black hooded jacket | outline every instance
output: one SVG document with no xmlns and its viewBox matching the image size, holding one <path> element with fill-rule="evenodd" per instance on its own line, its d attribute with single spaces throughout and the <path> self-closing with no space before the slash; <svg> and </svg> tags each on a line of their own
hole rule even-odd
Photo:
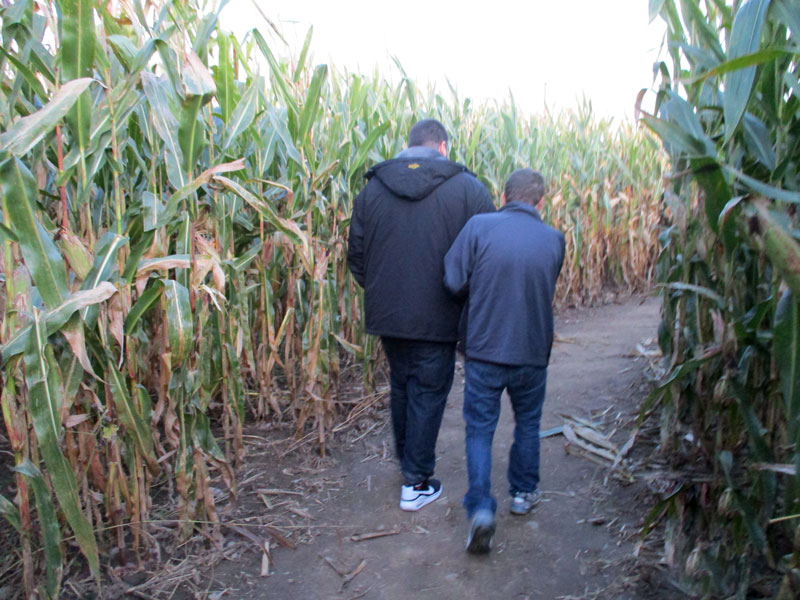
<svg viewBox="0 0 800 600">
<path fill-rule="evenodd" d="M 488 191 L 465 166 L 447 160 L 434 149 L 413 146 L 392 159 L 374 166 L 367 174 L 368 183 L 354 200 L 350 223 L 348 262 L 352 274 L 365 291 L 366 331 L 375 335 L 425 341 L 453 342 L 457 340 L 461 305 L 448 294 L 443 285 L 443 258 L 467 220 L 474 215 L 495 210 Z"/>
</svg>

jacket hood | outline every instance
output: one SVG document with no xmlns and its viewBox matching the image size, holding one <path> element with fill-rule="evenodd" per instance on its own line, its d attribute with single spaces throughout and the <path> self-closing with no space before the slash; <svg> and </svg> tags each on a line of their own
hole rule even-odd
<svg viewBox="0 0 800 600">
<path fill-rule="evenodd" d="M 413 201 L 423 200 L 445 181 L 462 172 L 469 172 L 465 166 L 453 162 L 440 155 L 436 150 L 425 147 L 412 147 L 398 154 L 396 158 L 380 163 L 369 170 L 366 175 L 367 180 L 375 177 L 397 197 Z"/>
</svg>

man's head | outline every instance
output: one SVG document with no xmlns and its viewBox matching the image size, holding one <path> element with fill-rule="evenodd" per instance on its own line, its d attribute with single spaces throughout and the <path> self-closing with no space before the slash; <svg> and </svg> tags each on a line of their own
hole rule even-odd
<svg viewBox="0 0 800 600">
<path fill-rule="evenodd" d="M 408 142 L 409 147 L 418 146 L 424 146 L 432 148 L 440 152 L 443 156 L 447 156 L 448 135 L 443 125 L 438 121 L 434 119 L 424 119 L 414 124 L 410 130 Z"/>
<path fill-rule="evenodd" d="M 514 171 L 509 177 L 506 183 L 503 195 L 504 202 L 524 202 L 538 208 L 544 196 L 545 189 L 545 185 L 543 177 L 540 173 L 529 168 L 525 168 Z"/>
</svg>

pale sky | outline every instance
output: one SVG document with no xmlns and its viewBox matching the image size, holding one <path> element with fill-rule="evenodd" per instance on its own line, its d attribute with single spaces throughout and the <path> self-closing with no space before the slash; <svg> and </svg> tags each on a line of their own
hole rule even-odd
<svg viewBox="0 0 800 600">
<path fill-rule="evenodd" d="M 518 0 L 382 2 L 378 0 L 292 0 L 258 3 L 262 11 L 281 29 L 289 48 L 269 33 L 269 28 L 251 0 L 231 0 L 221 13 L 222 26 L 240 36 L 257 26 L 278 56 L 298 55 L 308 28 L 314 26 L 311 49 L 314 64 L 327 63 L 356 72 L 370 73 L 376 64 L 387 79 L 397 81 L 399 73 L 391 58 L 396 56 L 407 73 L 422 89 L 430 80 L 443 95 L 449 98 L 448 78 L 461 96 L 476 100 L 507 98 L 510 88 L 520 110 L 530 114 L 543 112 L 546 103 L 551 110 L 577 107 L 583 96 L 590 100 L 597 115 L 632 118 L 637 92 L 652 85 L 654 61 L 665 55 L 661 47 L 665 27 L 660 19 L 648 24 L 648 0 Z"/>
</svg>

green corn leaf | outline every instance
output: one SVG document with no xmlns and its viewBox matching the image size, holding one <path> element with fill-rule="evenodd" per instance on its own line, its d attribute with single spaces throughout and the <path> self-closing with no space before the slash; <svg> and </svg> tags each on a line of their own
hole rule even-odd
<svg viewBox="0 0 800 600">
<path fill-rule="evenodd" d="M 192 51 L 188 56 L 183 68 L 183 82 L 185 94 L 181 109 L 181 117 L 178 132 L 178 137 L 184 160 L 183 167 L 186 174 L 190 177 L 204 144 L 204 127 L 202 122 L 199 118 L 201 108 L 210 101 L 216 92 L 216 86 L 210 73 L 197 55 Z"/>
<path fill-rule="evenodd" d="M 170 182 L 177 190 L 186 185 L 187 179 L 183 167 L 183 157 L 178 133 L 179 125 L 170 108 L 168 82 L 159 78 L 147 71 L 143 71 L 141 75 L 144 92 L 150 105 L 153 122 L 157 133 L 166 146 L 167 174 Z"/>
<path fill-rule="evenodd" d="M 97 288 L 103 282 L 109 280 L 116 265 L 120 249 L 128 243 L 128 238 L 110 231 L 105 233 L 96 245 L 94 261 L 91 269 L 81 286 L 82 290 Z M 95 326 L 99 309 L 93 304 L 81 310 L 81 317 L 90 328 Z"/>
<path fill-rule="evenodd" d="M 6 519 L 11 526 L 20 534 L 22 534 L 19 511 L 15 505 L 1 494 L 0 495 L 0 512 Z"/>
<path fill-rule="evenodd" d="M 760 462 L 775 462 L 773 453 L 766 441 L 765 436 L 767 431 L 760 422 L 754 406 L 756 400 L 751 392 L 743 387 L 742 384 L 734 379 L 729 379 L 728 383 L 738 403 L 749 437 L 749 441 L 754 455 Z"/>
<path fill-rule="evenodd" d="M 118 59 L 122 64 L 126 71 L 130 72 L 137 55 L 138 49 L 131 40 L 127 36 L 120 34 L 114 34 L 107 37 L 109 45 Z M 152 50 L 156 51 L 154 45 Z"/>
<path fill-rule="evenodd" d="M 95 576 L 99 576 L 99 561 L 97 545 L 92 528 L 81 509 L 77 484 L 73 469 L 60 450 L 59 441 L 61 430 L 61 407 L 63 402 L 60 371 L 53 355 L 53 349 L 47 342 L 45 325 L 37 311 L 34 311 L 33 331 L 25 355 L 26 378 L 29 392 L 30 411 L 40 451 L 48 470 L 55 494 L 67 520 L 74 533 L 79 546 Z"/>
<path fill-rule="evenodd" d="M 768 129 L 762 121 L 750 113 L 746 112 L 743 119 L 745 140 L 750 151 L 759 161 L 765 167 L 770 171 L 774 171 L 776 167 L 776 156 Z"/>
<path fill-rule="evenodd" d="M 303 46 L 294 71 L 293 80 L 294 83 L 298 83 L 303 73 L 313 34 L 313 26 L 310 26 L 305 37 Z"/>
<path fill-rule="evenodd" d="M 129 284 L 132 283 L 142 257 L 152 245 L 155 235 L 155 231 L 146 231 L 132 249 L 130 254 L 127 259 L 122 277 L 125 282 Z"/>
<path fill-rule="evenodd" d="M 355 157 L 349 168 L 350 173 L 354 174 L 359 171 L 366 161 L 369 153 L 374 147 L 377 142 L 388 130 L 391 124 L 387 120 L 371 130 L 364 141 L 359 147 Z"/>
<path fill-rule="evenodd" d="M 800 192 L 782 189 L 762 182 L 741 172 L 734 168 L 726 165 L 722 168 L 729 174 L 746 185 L 750 189 L 769 198 L 795 204 L 800 204 Z"/>
<path fill-rule="evenodd" d="M 721 168 L 715 159 L 707 157 L 689 159 L 694 177 L 705 193 L 704 207 L 709 224 L 712 230 L 719 233 L 719 216 L 733 195 Z M 734 244 L 734 221 L 730 221 L 723 227 L 722 234 L 723 240 L 727 248 L 732 248 Z"/>
<path fill-rule="evenodd" d="M 241 134 L 249 129 L 255 117 L 258 103 L 258 89 L 259 79 L 254 79 L 237 104 L 230 117 L 227 121 L 222 149 L 227 150 L 230 146 Z"/>
<path fill-rule="evenodd" d="M 229 126 L 231 115 L 237 102 L 238 94 L 235 86 L 234 73 L 234 67 L 231 57 L 231 40 L 232 36 L 218 31 L 217 38 L 218 65 L 213 68 L 214 78 L 217 90 L 217 100 L 219 104 L 220 112 L 220 116 L 225 124 Z"/>
<path fill-rule="evenodd" d="M 251 33 L 263 55 L 267 59 L 272 75 L 272 79 L 277 86 L 280 92 L 282 97 L 290 111 L 291 117 L 295 117 L 299 114 L 298 106 L 286 80 L 284 74 L 264 38 L 257 29 L 253 29 Z"/>
<path fill-rule="evenodd" d="M 66 82 L 43 108 L 14 122 L 9 129 L 0 135 L 0 147 L 17 156 L 23 156 L 60 122 L 93 80 L 89 78 L 83 78 Z"/>
<path fill-rule="evenodd" d="M 183 211 L 181 215 L 181 220 L 178 225 L 177 230 L 177 237 L 175 241 L 175 248 L 176 252 L 191 256 L 192 250 L 192 225 L 188 211 Z M 190 269 L 183 269 L 176 272 L 175 277 L 179 284 L 189 289 L 190 285 Z"/>
<path fill-rule="evenodd" d="M 283 143 L 287 154 L 298 166 L 303 167 L 303 160 L 292 139 L 288 122 L 288 115 L 286 110 L 279 110 L 272 107 L 267 110 L 270 123 L 274 131 Z"/>
<path fill-rule="evenodd" d="M 738 489 L 732 476 L 733 459 L 732 454 L 728 451 L 724 451 L 719 453 L 718 459 L 722 467 L 729 488 L 733 489 L 733 496 L 735 504 L 741 513 L 751 541 L 759 552 L 763 552 L 766 548 L 767 542 L 764 531 L 758 523 L 753 509 L 743 496 L 742 492 Z"/>
<path fill-rule="evenodd" d="M 229 162 L 217 165 L 206 170 L 188 184 L 171 195 L 163 212 L 159 218 L 158 227 L 170 225 L 177 214 L 179 210 L 182 200 L 189 197 L 201 187 L 209 183 L 214 175 L 221 173 L 236 171 L 244 169 L 245 165 L 244 158 Z"/>
<path fill-rule="evenodd" d="M 150 308 L 157 303 L 161 296 L 163 289 L 163 283 L 159 280 L 154 280 L 145 290 L 139 298 L 133 305 L 127 315 L 124 322 L 124 331 L 125 335 L 131 335 L 139 321 Z"/>
<path fill-rule="evenodd" d="M 307 248 L 308 244 L 308 240 L 306 236 L 295 222 L 290 219 L 286 219 L 279 217 L 268 203 L 257 197 L 235 181 L 219 175 L 214 177 L 214 180 L 220 183 L 244 200 L 254 208 L 271 224 L 277 229 L 286 235 L 293 243 L 301 245 Z"/>
<path fill-rule="evenodd" d="M 789 439 L 796 439 L 800 422 L 800 305 L 791 291 L 786 291 L 778 302 L 774 330 L 774 342 L 773 355 L 778 368 L 781 389 L 784 398 L 789 429 Z"/>
<path fill-rule="evenodd" d="M 160 471 L 154 452 L 151 424 L 146 423 L 139 411 L 133 404 L 124 379 L 121 373 L 116 369 L 111 360 L 108 360 L 106 368 L 106 380 L 110 383 L 115 406 L 120 421 L 134 441 L 141 454 L 147 463 L 151 473 L 156 474 Z"/>
<path fill-rule="evenodd" d="M 199 119 L 200 111 L 203 103 L 201 96 L 189 96 L 182 102 L 178 136 L 183 158 L 183 169 L 187 179 L 191 178 L 196 164 L 205 142 L 203 122 Z"/>
<path fill-rule="evenodd" d="M 15 56 L 2 47 L 0 47 L 0 51 L 12 64 L 17 71 L 26 81 L 36 95 L 42 100 L 48 97 L 44 89 L 41 83 L 34 72 L 29 69 L 27 65 L 21 61 Z"/>
<path fill-rule="evenodd" d="M 181 365 L 188 355 L 192 347 L 193 335 L 193 322 L 188 289 L 174 280 L 164 280 L 164 296 L 166 304 L 166 320 L 169 343 L 172 354 L 172 364 L 176 366 Z"/>
<path fill-rule="evenodd" d="M 63 0 L 59 4 L 61 11 L 61 49 L 59 54 L 62 73 L 65 80 L 72 80 L 91 76 L 95 54 L 95 45 L 96 41 L 93 11 L 93 0 Z M 82 151 L 88 148 L 92 98 L 87 90 L 79 95 L 67 118 L 70 128 L 75 136 Z"/>
<path fill-rule="evenodd" d="M 657 18 L 661 12 L 666 0 L 649 0 L 649 18 L 650 22 Z"/>
<path fill-rule="evenodd" d="M 0 190 L 13 227 L 19 239 L 20 249 L 25 263 L 45 304 L 50 307 L 58 306 L 67 296 L 66 272 L 63 259 L 51 237 L 38 222 L 35 213 L 35 208 L 38 195 L 36 180 L 24 164 L 17 159 L 6 155 L 0 158 Z"/>
<path fill-rule="evenodd" d="M 260 239 L 257 239 L 247 251 L 234 259 L 229 261 L 225 261 L 225 263 L 230 265 L 233 270 L 237 272 L 243 271 L 258 255 L 262 248 L 263 244 Z"/>
<path fill-rule="evenodd" d="M 316 67 L 307 93 L 302 112 L 300 116 L 299 128 L 297 136 L 297 144 L 301 146 L 308 142 L 307 137 L 316 118 L 319 108 L 319 101 L 323 85 L 327 77 L 328 67 L 324 64 Z"/>
<path fill-rule="evenodd" d="M 161 199 L 151 192 L 146 191 L 142 193 L 142 207 L 143 227 L 145 232 L 152 231 L 158 227 L 166 208 Z"/>
<path fill-rule="evenodd" d="M 107 232 L 98 242 L 95 249 L 95 256 L 92 268 L 82 284 L 81 289 L 90 289 L 98 287 L 102 281 L 106 281 L 110 278 L 116 264 L 117 257 L 120 249 L 128 243 L 128 238 L 117 234 L 113 232 Z"/>
<path fill-rule="evenodd" d="M 724 298 L 712 290 L 702 286 L 680 282 L 670 282 L 672 283 L 661 284 L 657 287 L 664 287 L 668 289 L 680 291 L 688 291 L 705 297 L 713 301 L 720 309 L 724 308 Z"/>
<path fill-rule="evenodd" d="M 722 62 L 704 72 L 687 79 L 682 79 L 681 82 L 688 85 L 704 81 L 710 78 L 734 72 L 748 67 L 755 66 L 774 61 L 780 58 L 793 56 L 798 53 L 791 49 L 769 48 Z"/>
<path fill-rule="evenodd" d="M 16 234 L 4 224 L 0 223 L 0 237 L 8 241 L 13 242 L 19 242 L 18 238 Z"/>
<path fill-rule="evenodd" d="M 109 282 L 101 282 L 97 287 L 90 290 L 84 290 L 73 293 L 60 305 L 41 314 L 41 318 L 46 329 L 46 335 L 49 336 L 62 329 L 76 312 L 104 301 L 114 295 L 117 291 L 116 287 Z M 25 351 L 32 331 L 32 325 L 27 325 L 16 332 L 0 349 L 2 356 L 3 365 L 12 357 Z"/>
<path fill-rule="evenodd" d="M 43 540 L 46 568 L 46 590 L 49 598 L 58 598 L 63 569 L 62 565 L 63 555 L 61 548 L 61 531 L 51 498 L 50 492 L 45 483 L 41 472 L 27 457 L 21 464 L 13 469 L 25 475 L 32 485 Z"/>
<path fill-rule="evenodd" d="M 800 15 L 795 4 L 795 0 L 773 0 L 773 9 L 777 17 L 789 28 L 789 32 L 796 46 L 800 49 Z"/>
<path fill-rule="evenodd" d="M 747 0 L 738 8 L 734 20 L 729 45 L 729 59 L 735 59 L 758 51 L 761 39 L 761 34 L 770 0 Z M 725 134 L 726 140 L 731 138 L 739 125 L 751 96 L 756 70 L 755 65 L 729 72 L 725 80 L 725 94 L 723 100 L 723 112 L 725 120 Z"/>
</svg>

